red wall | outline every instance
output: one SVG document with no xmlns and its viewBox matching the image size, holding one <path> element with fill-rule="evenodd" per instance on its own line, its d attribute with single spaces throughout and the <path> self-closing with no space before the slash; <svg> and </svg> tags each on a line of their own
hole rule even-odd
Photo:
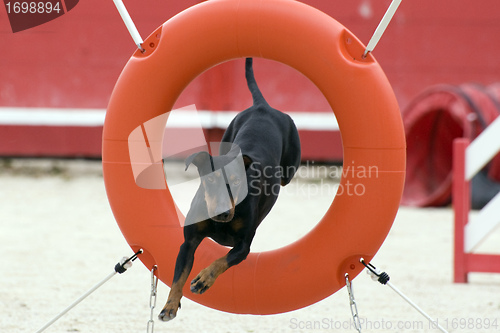
<svg viewBox="0 0 500 333">
<path fill-rule="evenodd" d="M 81 0 L 74 9 L 56 20 L 22 32 L 12 33 L 4 7 L 0 6 L 0 40 L 3 48 L 0 54 L 0 107 L 105 108 L 117 77 L 134 50 L 135 46 L 111 0 Z M 402 110 L 414 96 L 428 86 L 440 83 L 459 84 L 465 82 L 489 84 L 498 80 L 500 45 L 496 40 L 500 34 L 500 13 L 497 0 L 474 1 L 470 0 L 405 0 L 402 4 L 374 53 L 392 84 Z M 243 61 L 234 61 L 220 66 L 202 75 L 187 88 L 178 101 L 177 106 L 196 104 L 198 109 L 219 110 L 241 110 L 249 106 L 250 98 L 244 82 Z M 329 107 L 323 97 L 309 81 L 285 66 L 261 59 L 255 63 L 255 72 L 261 89 L 272 106 L 284 111 L 328 111 Z M 305 2 L 331 15 L 353 32 L 366 44 L 391 1 L 387 0 L 306 0 Z M 162 1 L 154 0 L 124 0 L 126 5 L 143 38 L 174 14 L 198 2 L 193 0 Z M 0 124 L 0 154 L 16 155 L 13 144 L 22 138 L 12 139 L 12 132 Z M 338 152 L 328 152 L 322 159 L 329 159 Z M 3 149 L 7 144 L 11 151 Z"/>
</svg>

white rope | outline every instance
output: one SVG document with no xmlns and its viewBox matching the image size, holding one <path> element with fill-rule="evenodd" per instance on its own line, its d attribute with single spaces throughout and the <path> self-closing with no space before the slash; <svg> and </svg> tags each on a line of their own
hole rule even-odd
<svg viewBox="0 0 500 333">
<path fill-rule="evenodd" d="M 117 272 L 113 272 L 83 295 L 75 301 L 69 306 L 51 320 L 42 327 L 35 333 L 41 333 L 53 324 L 59 319 L 72 309 L 86 298 L 96 290 L 104 284 L 114 276 Z"/>
<path fill-rule="evenodd" d="M 142 49 L 143 40 L 128 12 L 125 6 L 122 1 L 123 0 L 113 0 L 114 3 L 118 11 L 128 30 L 130 34 L 138 48 L 142 51 L 144 51 L 143 47 Z"/>
<path fill-rule="evenodd" d="M 448 333 L 437 321 L 434 321 L 432 317 L 431 317 L 425 312 L 416 304 L 391 283 L 387 282 L 386 284 L 392 289 L 400 296 L 406 301 L 414 308 L 431 322 L 436 325 L 436 326 L 441 332 Z"/>
<path fill-rule="evenodd" d="M 364 52 L 363 57 L 364 57 L 375 48 L 386 29 L 388 25 L 392 19 L 402 0 L 393 0 L 391 4 L 380 22 L 369 42 Z"/>
<path fill-rule="evenodd" d="M 105 278 L 76 300 L 70 305 L 42 327 L 35 333 L 40 333 L 44 331 L 77 305 L 103 285 L 118 273 L 122 274 L 125 271 L 132 266 L 132 262 L 136 259 L 138 254 L 141 254 L 143 250 L 142 249 L 137 252 L 130 258 L 125 257 L 121 259 L 121 261 L 115 265 L 115 270 Z"/>
<path fill-rule="evenodd" d="M 373 280 L 387 285 L 414 308 L 427 319 L 430 321 L 428 322 L 435 324 L 440 331 L 444 333 L 449 333 L 441 325 L 431 317 L 424 311 L 415 303 L 405 295 L 389 281 L 389 276 L 384 272 L 378 269 L 374 266 L 370 264 L 365 264 L 362 258 L 361 261 L 367 268 L 367 273 L 371 276 Z"/>
</svg>

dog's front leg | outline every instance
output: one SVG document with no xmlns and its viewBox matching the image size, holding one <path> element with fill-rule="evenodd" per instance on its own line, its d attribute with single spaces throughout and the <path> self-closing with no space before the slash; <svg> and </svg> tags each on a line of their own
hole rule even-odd
<svg viewBox="0 0 500 333">
<path fill-rule="evenodd" d="M 202 240 L 197 238 L 190 241 L 185 241 L 181 246 L 176 262 L 173 282 L 170 291 L 166 304 L 159 315 L 159 319 L 163 321 L 168 321 L 176 317 L 177 312 L 180 307 L 180 301 L 183 295 L 182 290 L 191 271 L 194 261 L 194 254 L 198 246 Z"/>
<path fill-rule="evenodd" d="M 203 294 L 205 291 L 213 285 L 218 276 L 225 272 L 230 267 L 240 263 L 242 261 L 247 257 L 250 251 L 250 242 L 242 241 L 232 249 L 223 257 L 216 260 L 209 266 L 201 271 L 196 278 L 192 280 L 190 288 L 193 293 Z"/>
</svg>

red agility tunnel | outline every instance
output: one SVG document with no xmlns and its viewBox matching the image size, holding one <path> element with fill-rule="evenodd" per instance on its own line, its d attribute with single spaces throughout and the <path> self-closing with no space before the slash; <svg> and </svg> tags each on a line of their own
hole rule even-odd
<svg viewBox="0 0 500 333">
<path fill-rule="evenodd" d="M 406 132 L 407 148 L 407 166 L 406 181 L 402 204 L 421 207 L 445 205 L 451 203 L 452 171 L 452 144 L 454 139 L 464 137 L 473 140 L 500 114 L 500 85 L 493 85 L 486 88 L 475 84 L 465 84 L 459 86 L 441 85 L 430 88 L 418 96 L 406 109 L 403 113 L 403 119 Z M 489 197 L 489 192 L 497 193 L 499 188 L 495 181 L 500 180 L 500 163 L 498 155 L 473 182 L 472 201 L 474 208 L 478 208 L 490 199 L 482 197 Z"/>
</svg>

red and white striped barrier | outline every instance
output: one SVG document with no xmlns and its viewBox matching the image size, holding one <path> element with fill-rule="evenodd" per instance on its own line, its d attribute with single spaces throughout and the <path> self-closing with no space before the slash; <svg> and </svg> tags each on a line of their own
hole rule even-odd
<svg viewBox="0 0 500 333">
<path fill-rule="evenodd" d="M 481 254 L 473 252 L 479 245 L 496 227 L 500 226 L 500 193 L 495 196 L 473 219 L 469 219 L 470 209 L 470 181 L 500 150 L 500 117 L 498 117 L 472 142 L 465 138 L 454 139 L 453 148 L 453 205 L 455 216 L 454 267 L 454 283 L 464 283 L 468 281 L 468 273 L 472 272 L 495 273 L 500 273 L 500 254 Z"/>
</svg>

